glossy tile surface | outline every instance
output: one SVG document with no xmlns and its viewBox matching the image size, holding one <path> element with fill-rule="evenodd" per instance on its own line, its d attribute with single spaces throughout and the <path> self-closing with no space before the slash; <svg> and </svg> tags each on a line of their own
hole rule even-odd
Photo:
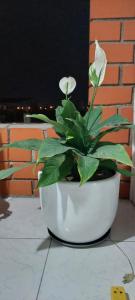
<svg viewBox="0 0 135 300">
<path fill-rule="evenodd" d="M 105 242 L 100 246 L 83 250 L 79 249 L 70 249 L 63 247 L 57 247 L 56 243 L 53 242 L 50 250 L 44 275 L 39 295 L 39 300 L 82 300 L 89 300 L 87 299 L 96 300 L 98 299 L 103 300 L 110 300 L 110 292 L 111 286 L 119 285 L 123 285 L 122 279 L 125 274 L 131 272 L 128 261 L 118 248 L 114 244 L 110 242 Z M 121 247 L 128 253 L 133 264 L 135 269 L 135 243 L 122 243 Z M 130 296 L 130 300 L 134 300 L 135 290 L 135 282 L 133 282 L 128 285 L 126 289 Z"/>
<path fill-rule="evenodd" d="M 117 216 L 112 227 L 110 238 L 100 245 L 91 248 L 83 249 L 75 249 L 62 246 L 49 238 L 44 214 L 40 208 L 39 198 L 9 198 L 5 200 L 0 199 L 0 300 L 90 300 L 107 300 L 111 299 L 110 292 L 111 286 L 118 285 L 124 286 L 129 296 L 129 300 L 135 300 L 135 280 L 125 286 L 122 281 L 125 274 L 131 272 L 131 268 L 128 260 L 121 250 L 122 249 L 129 258 L 135 270 L 135 208 L 129 201 L 123 200 L 120 201 Z M 117 245 L 114 243 L 118 241 Z"/>
<path fill-rule="evenodd" d="M 116 217 L 116 218 L 112 227 L 111 234 L 110 236 L 112 240 L 117 241 L 134 241 L 135 243 L 135 206 L 130 202 L 126 200 L 121 200 L 119 203 L 118 211 Z"/>
<path fill-rule="evenodd" d="M 33 239 L 34 240 L 22 239 L 1 239 L 0 242 L 0 300 L 35 300 L 37 295 L 40 283 L 43 270 L 47 255 L 49 244 L 49 239 L 48 242 L 48 247 L 43 251 L 37 251 L 41 243 L 41 240 Z"/>
<path fill-rule="evenodd" d="M 40 207 L 40 203 L 38 198 L 32 198 L 28 197 L 24 198 L 13 198 L 11 197 L 4 200 L 0 200 L 0 218 L 2 226 L 0 226 L 0 238 L 3 237 L 15 238 L 19 237 L 26 238 L 44 238 L 49 235 L 48 234 L 46 227 L 44 214 L 41 210 Z"/>
</svg>

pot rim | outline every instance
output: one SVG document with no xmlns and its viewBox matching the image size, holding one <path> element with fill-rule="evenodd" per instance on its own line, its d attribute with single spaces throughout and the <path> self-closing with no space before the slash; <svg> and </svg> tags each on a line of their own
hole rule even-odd
<svg viewBox="0 0 135 300">
<path fill-rule="evenodd" d="M 115 174 L 108 178 L 97 180 L 88 181 L 83 185 L 93 184 L 95 183 L 98 184 L 96 183 L 101 184 L 103 182 L 111 181 L 112 180 L 116 178 L 119 178 L 120 176 L 120 175 L 117 171 Z M 58 183 L 72 184 L 77 185 L 81 183 L 78 181 L 68 181 L 67 180 L 63 181 L 55 182 L 57 183 L 60 184 Z"/>
<path fill-rule="evenodd" d="M 97 180 L 87 181 L 84 185 L 96 184 L 103 184 L 101 183 L 111 181 L 116 178 L 120 178 L 120 173 L 116 172 L 115 174 L 108 178 Z M 80 183 L 79 181 L 70 181 L 64 180 L 66 181 L 62 180 L 64 181 L 59 181 L 53 184 L 64 184 L 69 185 L 67 184 L 73 185 L 77 185 L 78 187 L 78 184 L 81 188 Z M 38 178 L 42 172 L 43 171 L 39 171 L 38 174 Z"/>
</svg>

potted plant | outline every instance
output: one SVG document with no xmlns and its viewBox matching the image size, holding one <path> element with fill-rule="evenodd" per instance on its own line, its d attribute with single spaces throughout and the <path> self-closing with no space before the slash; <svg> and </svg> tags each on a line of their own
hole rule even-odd
<svg viewBox="0 0 135 300">
<path fill-rule="evenodd" d="M 24 140 L 4 146 L 1 150 L 7 147 L 29 149 L 38 151 L 38 156 L 36 161 L 31 163 L 27 163 L 19 167 L 14 167 L 0 171 L 0 179 L 4 179 L 19 170 L 32 164 L 37 165 L 42 162 L 44 166 L 40 175 L 38 186 L 40 189 L 40 197 L 45 203 L 45 209 L 47 220 L 48 230 L 51 236 L 68 245 L 83 247 L 98 242 L 104 238 L 109 232 L 117 211 L 119 190 L 120 173 L 129 176 L 133 175 L 128 171 L 124 170 L 116 163 L 124 163 L 125 165 L 132 166 L 132 162 L 130 158 L 122 145 L 113 143 L 109 141 L 107 142 L 102 141 L 103 137 L 110 132 L 118 131 L 124 128 L 129 128 L 133 127 L 128 120 L 119 115 L 115 114 L 106 120 L 102 120 L 102 107 L 94 107 L 94 101 L 97 90 L 103 81 L 107 62 L 105 53 L 96 40 L 95 60 L 89 69 L 89 77 L 90 81 L 93 86 L 93 94 L 90 107 L 83 117 L 70 99 L 69 94 L 73 91 L 76 86 L 76 82 L 74 78 L 70 77 L 60 79 L 59 86 L 66 98 L 62 101 L 62 105 L 57 107 L 56 112 L 56 121 L 50 120 L 47 116 L 40 114 L 29 115 L 29 117 L 36 118 L 49 123 L 53 126 L 59 138 L 46 138 L 44 141 L 35 139 Z"/>
</svg>

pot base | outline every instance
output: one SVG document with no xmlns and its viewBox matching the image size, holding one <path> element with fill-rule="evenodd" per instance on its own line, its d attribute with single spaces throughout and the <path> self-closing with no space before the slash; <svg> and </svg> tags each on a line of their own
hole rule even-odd
<svg viewBox="0 0 135 300">
<path fill-rule="evenodd" d="M 108 236 L 110 234 L 111 228 L 101 237 L 100 238 L 93 241 L 84 243 L 80 243 L 68 242 L 64 240 L 59 238 L 53 234 L 49 228 L 48 227 L 48 232 L 49 234 L 53 239 L 59 243 L 63 244 L 65 246 L 75 248 L 84 248 L 91 247 L 98 244 L 103 242 Z"/>
</svg>

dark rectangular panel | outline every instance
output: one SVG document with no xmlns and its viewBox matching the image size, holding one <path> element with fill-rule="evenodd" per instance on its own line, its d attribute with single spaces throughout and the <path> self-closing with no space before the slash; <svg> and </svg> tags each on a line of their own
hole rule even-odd
<svg viewBox="0 0 135 300">
<path fill-rule="evenodd" d="M 88 58 L 89 36 L 89 0 L 79 0 L 69 1 L 61 0 L 57 1 L 47 0 L 25 0 L 21 1 L 11 0 L 1 0 L 0 3 L 0 106 L 2 110 L 4 105 L 5 112 L 19 106 L 24 110 L 29 106 L 36 112 L 41 107 L 47 107 L 51 105 L 55 106 L 59 103 L 63 96 L 59 90 L 58 84 L 60 79 L 65 76 L 72 76 L 76 78 L 77 84 L 77 88 L 73 95 L 73 98 L 78 107 L 81 109 L 87 105 L 88 93 Z M 21 111 L 20 115 L 24 114 Z M 15 117 L 17 122 L 17 116 Z"/>
</svg>

